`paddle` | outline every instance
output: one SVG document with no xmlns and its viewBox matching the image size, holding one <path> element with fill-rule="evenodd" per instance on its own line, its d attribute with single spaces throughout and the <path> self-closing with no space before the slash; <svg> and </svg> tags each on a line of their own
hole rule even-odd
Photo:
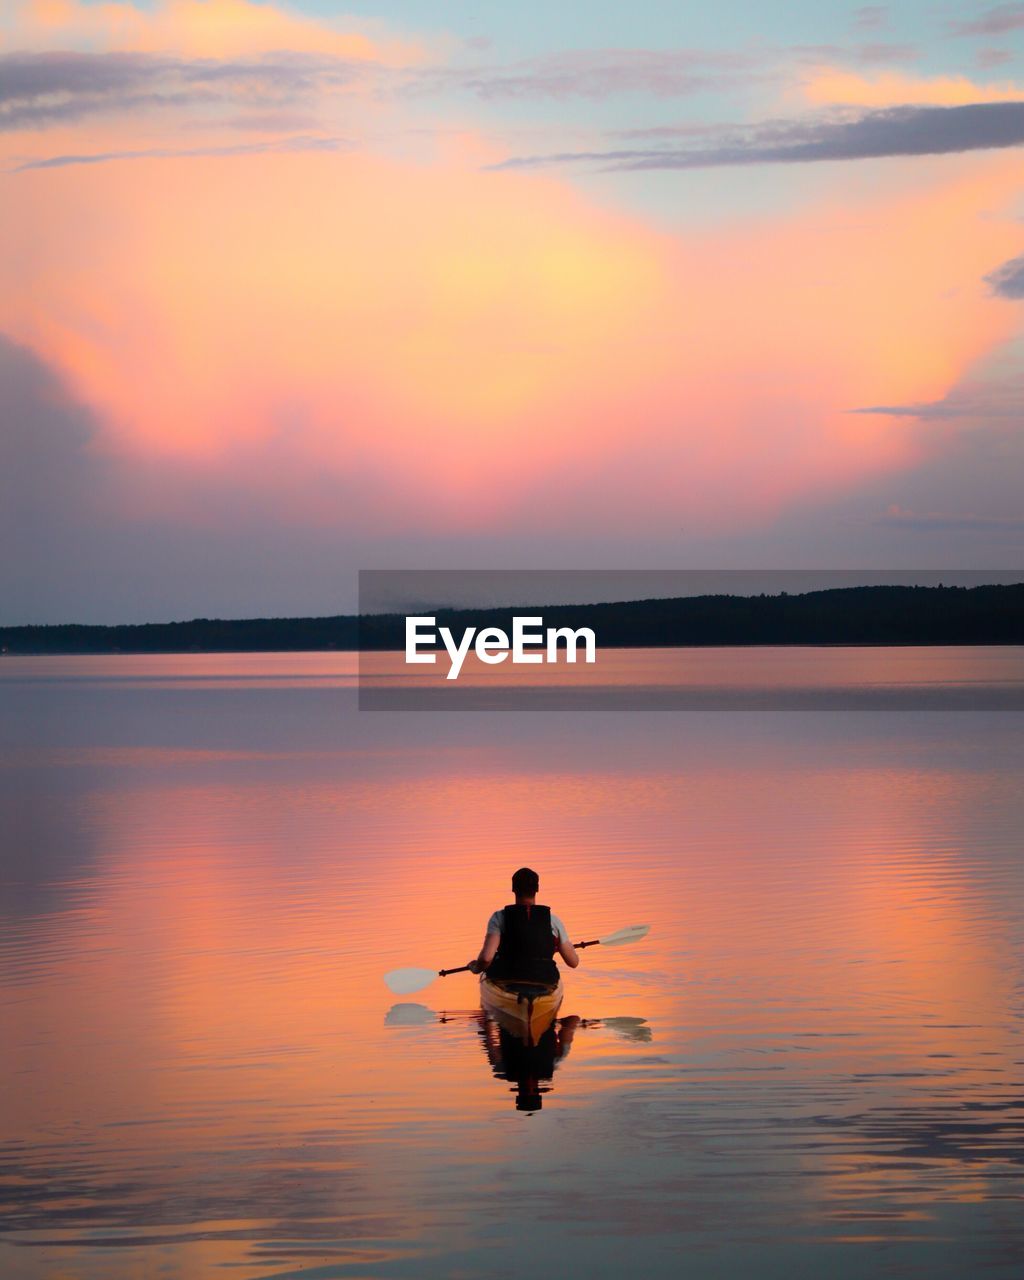
<svg viewBox="0 0 1024 1280">
<path fill-rule="evenodd" d="M 650 932 L 650 925 L 632 925 L 624 928 L 602 938 L 575 944 L 577 950 L 596 945 L 616 946 L 640 940 Z"/>
<path fill-rule="evenodd" d="M 394 994 L 407 995 L 422 990 L 435 981 L 437 977 L 444 977 L 457 973 L 469 971 L 470 965 L 436 971 L 426 968 L 408 967 L 391 971 L 384 976 L 385 983 Z M 650 929 L 650 925 L 634 925 L 619 930 L 605 937 L 575 944 L 577 950 L 597 945 L 617 946 L 637 941 L 646 936 Z"/>
</svg>

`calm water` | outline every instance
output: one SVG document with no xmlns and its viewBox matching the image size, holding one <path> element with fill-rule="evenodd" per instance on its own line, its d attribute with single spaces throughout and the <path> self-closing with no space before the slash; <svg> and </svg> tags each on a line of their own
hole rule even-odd
<svg viewBox="0 0 1024 1280">
<path fill-rule="evenodd" d="M 0 1036 L 0 1274 L 7 1280 L 162 1277 L 493 1277 L 575 1275 L 1018 1277 L 1024 1255 L 1024 787 L 1024 716 L 1012 711 L 359 713 L 347 654 L 0 660 Z M 650 921 L 650 938 L 628 950 L 590 951 L 566 983 L 567 1050 L 533 1115 L 520 1112 L 468 974 L 449 977 L 396 1007 L 380 976 L 395 965 L 461 965 L 477 950 L 489 911 L 505 902 L 508 873 L 525 861 L 542 871 L 543 892 L 577 938 Z M 904 680 L 991 681 L 1024 680 L 1024 652 L 890 653 Z M 771 656 L 716 654 L 714 681 L 750 687 Z M 835 682 L 835 651 L 800 651 L 809 681 Z M 868 680 L 886 653 L 862 651 Z"/>
</svg>

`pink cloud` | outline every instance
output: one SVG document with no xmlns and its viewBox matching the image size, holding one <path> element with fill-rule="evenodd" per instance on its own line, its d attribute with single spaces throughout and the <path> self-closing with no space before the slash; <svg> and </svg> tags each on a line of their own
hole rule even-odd
<svg viewBox="0 0 1024 1280">
<path fill-rule="evenodd" d="M 934 401 L 1013 327 L 1012 310 L 992 305 L 980 280 L 993 259 L 1018 247 L 1017 227 L 989 215 L 1013 193 L 1016 177 L 1006 163 L 964 165 L 922 191 L 836 200 L 787 220 L 750 220 L 675 237 L 595 207 L 560 179 L 534 174 L 486 173 L 455 158 L 425 166 L 353 155 L 272 154 L 147 160 L 23 173 L 8 184 L 12 243 L 34 243 L 32 255 L 8 254 L 0 268 L 0 325 L 56 366 L 107 425 L 103 447 L 117 455 L 216 472 L 279 457 L 256 482 L 272 487 L 283 454 L 297 474 L 358 474 L 398 506 L 450 530 L 510 519 L 548 474 L 592 478 L 600 491 L 624 497 L 612 519 L 640 520 L 680 503 L 708 522 L 750 519 L 814 491 L 841 487 L 907 459 L 910 437 L 890 421 L 847 414 L 856 404 Z M 344 511 L 311 510 L 294 475 L 288 490 L 296 517 L 344 521 Z"/>
</svg>

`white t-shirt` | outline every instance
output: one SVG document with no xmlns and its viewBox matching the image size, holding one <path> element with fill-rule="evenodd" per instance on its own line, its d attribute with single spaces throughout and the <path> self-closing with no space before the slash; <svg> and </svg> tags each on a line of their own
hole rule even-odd
<svg viewBox="0 0 1024 1280">
<path fill-rule="evenodd" d="M 569 944 L 569 936 L 562 921 L 552 911 L 551 916 L 552 935 L 560 942 Z M 487 933 L 504 933 L 504 912 L 502 908 L 492 913 L 487 926 Z"/>
</svg>

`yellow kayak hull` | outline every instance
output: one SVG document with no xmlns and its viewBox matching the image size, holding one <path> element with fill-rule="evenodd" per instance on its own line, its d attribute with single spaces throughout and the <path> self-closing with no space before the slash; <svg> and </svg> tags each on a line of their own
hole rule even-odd
<svg viewBox="0 0 1024 1280">
<path fill-rule="evenodd" d="M 556 986 L 491 980 L 481 977 L 481 1005 L 485 1012 L 496 1021 L 501 1028 L 528 1044 L 536 1044 L 554 1022 L 563 997 L 563 987 L 560 979 Z"/>
</svg>

